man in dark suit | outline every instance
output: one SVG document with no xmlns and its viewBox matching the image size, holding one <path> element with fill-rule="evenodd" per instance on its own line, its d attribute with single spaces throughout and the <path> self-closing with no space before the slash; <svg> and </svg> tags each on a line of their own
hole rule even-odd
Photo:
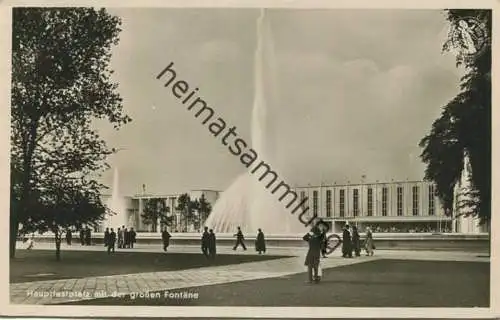
<svg viewBox="0 0 500 320">
<path fill-rule="evenodd" d="M 202 235 L 201 242 L 201 249 L 204 256 L 208 258 L 209 254 L 208 249 L 209 251 L 209 236 L 208 227 L 204 227 L 204 231 Z"/>
<path fill-rule="evenodd" d="M 351 235 L 349 229 L 349 225 L 345 225 L 343 232 L 342 245 L 342 257 L 347 258 L 347 257 L 352 258 L 352 252 Z"/>
<path fill-rule="evenodd" d="M 132 227 L 129 232 L 130 234 L 130 248 L 133 248 L 134 246 L 135 241 L 136 243 L 136 233 Z"/>
<path fill-rule="evenodd" d="M 162 235 L 163 249 L 166 253 L 168 246 L 169 248 L 169 240 L 171 237 L 170 233 L 168 232 L 166 226 L 162 232 Z"/>
<path fill-rule="evenodd" d="M 109 255 L 112 250 L 113 254 L 115 252 L 116 234 L 113 229 L 112 227 L 109 233 L 108 240 L 108 253 Z"/>
<path fill-rule="evenodd" d="M 103 241 L 104 243 L 104 247 L 109 248 L 110 233 L 109 228 L 106 228 L 104 233 L 104 237 Z M 109 250 L 108 248 L 108 252 L 109 254 Z"/>
<path fill-rule="evenodd" d="M 126 227 L 123 232 L 124 240 L 123 248 L 129 248 L 130 246 L 130 233 Z"/>
<path fill-rule="evenodd" d="M 72 232 L 70 228 L 68 228 L 66 232 L 66 237 L 67 245 L 71 245 L 72 241 Z"/>
<path fill-rule="evenodd" d="M 233 250 L 236 250 L 239 245 L 241 245 L 245 251 L 247 250 L 245 245 L 243 241 L 244 241 L 244 236 L 242 232 L 240 227 L 238 225 L 237 230 L 238 230 L 236 234 L 232 235 L 237 237 L 236 242 L 233 248 Z"/>
<path fill-rule="evenodd" d="M 208 249 L 209 255 L 211 259 L 214 259 L 216 255 L 216 237 L 214 232 L 213 229 L 210 229 L 209 232 L 208 245 Z"/>
</svg>

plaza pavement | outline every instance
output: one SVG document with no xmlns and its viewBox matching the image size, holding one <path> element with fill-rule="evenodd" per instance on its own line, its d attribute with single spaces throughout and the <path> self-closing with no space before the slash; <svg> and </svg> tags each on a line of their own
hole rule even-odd
<svg viewBox="0 0 500 320">
<path fill-rule="evenodd" d="M 10 298 L 12 304 L 54 304 L 131 294 L 136 294 L 148 292 L 172 290 L 191 287 L 279 277 L 305 272 L 304 257 L 306 252 L 306 248 L 268 248 L 268 254 L 285 256 L 280 259 L 219 266 L 210 266 L 201 268 L 173 271 L 153 272 L 119 275 L 27 282 L 10 284 Z M 372 257 L 363 256 L 358 258 L 346 259 L 339 257 L 340 252 L 336 251 L 326 259 L 322 259 L 322 268 L 331 268 L 383 259 L 454 261 L 481 261 L 488 262 L 490 259 L 477 253 L 463 252 L 380 250 Z M 82 246 L 78 244 L 71 246 L 63 245 L 61 249 L 65 250 L 104 251 L 104 246 Z M 190 253 L 201 253 L 198 246 L 169 247 L 169 252 Z M 158 252 L 161 248 L 157 245 L 139 245 L 133 249 L 125 249 L 126 251 L 149 252 Z M 34 249 L 54 250 L 53 244 L 38 243 Z M 231 247 L 218 247 L 218 254 L 230 254 L 234 253 Z M 256 254 L 252 247 L 245 251 L 239 248 L 237 254 Z M 21 242 L 19 248 L 25 247 Z M 44 294 L 49 296 L 39 297 Z"/>
</svg>

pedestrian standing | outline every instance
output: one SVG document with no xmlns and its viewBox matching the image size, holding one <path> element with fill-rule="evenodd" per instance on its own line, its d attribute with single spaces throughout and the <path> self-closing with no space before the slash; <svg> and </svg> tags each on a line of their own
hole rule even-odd
<svg viewBox="0 0 500 320">
<path fill-rule="evenodd" d="M 216 236 L 212 228 L 209 230 L 208 247 L 209 255 L 211 259 L 215 259 L 216 253 Z"/>
<path fill-rule="evenodd" d="M 201 238 L 201 249 L 204 256 L 208 258 L 209 256 L 209 234 L 208 227 L 204 227 L 204 231 Z"/>
<path fill-rule="evenodd" d="M 104 233 L 104 237 L 103 242 L 105 243 L 103 243 L 105 248 L 109 248 L 110 233 L 109 228 L 106 228 Z M 109 250 L 108 251 L 109 253 Z"/>
<path fill-rule="evenodd" d="M 72 241 L 72 232 L 70 228 L 68 228 L 66 232 L 66 239 L 67 245 L 71 245 Z"/>
<path fill-rule="evenodd" d="M 360 236 L 359 234 L 356 226 L 353 226 L 352 229 L 352 251 L 354 251 L 355 256 L 358 257 L 360 256 L 361 249 L 360 240 Z M 352 256 L 352 253 L 351 254 Z"/>
<path fill-rule="evenodd" d="M 133 248 L 134 246 L 135 241 L 136 243 L 136 233 L 133 228 L 133 226 L 130 230 L 130 248 Z"/>
<path fill-rule="evenodd" d="M 120 250 L 123 246 L 123 229 L 119 227 L 117 231 L 118 244 L 117 242 L 118 248 L 120 248 Z"/>
<path fill-rule="evenodd" d="M 258 232 L 255 245 L 256 249 L 256 251 L 260 254 L 265 253 L 266 251 L 266 247 L 265 238 L 264 234 L 260 228 L 259 227 Z"/>
<path fill-rule="evenodd" d="M 312 284 L 313 280 L 317 284 L 320 280 L 319 271 L 320 257 L 321 253 L 322 239 L 321 232 L 317 226 L 314 226 L 309 233 L 306 234 L 303 238 L 303 240 L 307 241 L 309 246 L 305 261 L 308 271 L 308 282 Z"/>
<path fill-rule="evenodd" d="M 130 244 L 130 233 L 126 227 L 123 232 L 124 242 L 123 248 L 128 248 L 130 247 L 129 242 Z"/>
<path fill-rule="evenodd" d="M 108 236 L 108 254 L 110 254 L 110 252 L 115 252 L 116 234 L 113 229 L 112 227 L 111 229 Z"/>
<path fill-rule="evenodd" d="M 166 226 L 162 232 L 163 249 L 166 253 L 168 246 L 169 248 L 169 241 L 171 237 L 170 233 L 168 231 Z"/>
<path fill-rule="evenodd" d="M 349 229 L 349 225 L 345 225 L 343 232 L 342 243 L 342 257 L 347 258 L 347 257 L 352 258 L 352 252 L 351 235 Z"/>
<path fill-rule="evenodd" d="M 86 245 L 90 246 L 92 241 L 91 240 L 92 232 L 91 234 L 91 230 L 87 225 L 86 230 L 85 236 L 86 242 L 85 240 L 86 244 Z"/>
<path fill-rule="evenodd" d="M 365 248 L 367 257 L 368 256 L 373 256 L 374 254 L 375 245 L 374 244 L 373 235 L 371 230 L 368 226 L 366 229 L 366 231 Z"/>
<path fill-rule="evenodd" d="M 247 250 L 245 245 L 244 242 L 244 236 L 242 232 L 240 227 L 238 225 L 237 230 L 238 230 L 236 234 L 232 235 L 235 236 L 236 236 L 236 242 L 233 248 L 233 250 L 236 250 L 239 245 L 241 245 L 245 251 Z"/>
</svg>

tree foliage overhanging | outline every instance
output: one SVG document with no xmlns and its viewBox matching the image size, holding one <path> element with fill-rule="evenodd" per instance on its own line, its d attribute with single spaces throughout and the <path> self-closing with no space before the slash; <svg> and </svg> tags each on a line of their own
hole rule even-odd
<svg viewBox="0 0 500 320">
<path fill-rule="evenodd" d="M 11 258 L 15 251 L 15 240 L 21 223 L 23 232 L 38 232 L 95 223 L 102 219 L 106 209 L 101 200 L 101 190 L 105 187 L 96 180 L 108 166 L 105 160 L 115 149 L 109 149 L 92 125 L 96 119 L 107 120 L 116 129 L 132 120 L 123 113 L 121 96 L 116 92 L 117 86 L 110 78 L 112 71 L 109 66 L 112 46 L 118 43 L 121 22 L 119 18 L 111 15 L 104 9 L 96 10 L 92 8 L 14 8 L 13 13 L 11 115 L 11 207 L 10 212 Z"/>
<path fill-rule="evenodd" d="M 426 165 L 425 178 L 434 182 L 437 188 L 437 193 L 443 202 L 446 210 L 450 211 L 453 206 L 453 188 L 460 178 L 463 166 L 464 154 L 468 156 L 470 160 L 473 200 L 473 214 L 478 216 L 483 224 L 488 222 L 491 215 L 491 40 L 492 14 L 491 10 L 446 10 L 446 16 L 450 25 L 455 25 L 460 20 L 466 18 L 473 18 L 483 24 L 486 34 L 484 46 L 478 54 L 469 56 L 459 53 L 457 57 L 457 67 L 462 66 L 466 72 L 460 83 L 460 93 L 445 106 L 441 115 L 433 124 L 430 133 L 421 140 L 420 145 L 423 149 L 421 157 Z M 444 51 L 456 51 L 456 44 L 451 31 L 443 47 Z"/>
</svg>

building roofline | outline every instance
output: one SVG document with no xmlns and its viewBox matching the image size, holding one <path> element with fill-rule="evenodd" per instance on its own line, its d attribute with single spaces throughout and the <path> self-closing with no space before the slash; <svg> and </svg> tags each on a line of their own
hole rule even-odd
<svg viewBox="0 0 500 320">
<path fill-rule="evenodd" d="M 173 197 L 177 197 L 181 195 L 186 193 L 189 194 L 190 192 L 199 191 L 211 191 L 220 193 L 221 191 L 209 189 L 196 189 L 186 192 L 179 193 L 161 194 L 152 194 L 154 193 L 148 194 L 149 193 L 141 194 L 135 194 L 127 197 L 138 198 L 162 198 Z"/>
<path fill-rule="evenodd" d="M 345 187 L 356 186 L 384 185 L 391 184 L 419 183 L 428 183 L 432 184 L 432 181 L 420 180 L 399 180 L 395 181 L 373 182 L 351 183 L 332 184 L 314 185 L 306 185 L 308 186 L 300 185 L 292 187 L 294 189 L 321 188 Z M 123 197 L 136 199 L 141 198 L 159 198 L 176 197 L 182 194 L 197 191 L 208 191 L 220 193 L 223 191 L 212 189 L 192 189 L 187 192 L 178 193 L 162 194 L 145 193 L 145 194 L 138 193 L 131 195 L 123 195 Z M 102 194 L 102 196 L 111 197 L 113 194 Z"/>
<path fill-rule="evenodd" d="M 421 180 L 405 180 L 403 181 L 400 180 L 396 181 L 374 182 L 353 183 L 331 184 L 316 185 L 300 186 L 296 186 L 293 188 L 315 188 L 334 187 L 340 187 L 353 186 L 374 185 L 394 184 L 415 183 L 432 183 L 431 181 Z"/>
</svg>

